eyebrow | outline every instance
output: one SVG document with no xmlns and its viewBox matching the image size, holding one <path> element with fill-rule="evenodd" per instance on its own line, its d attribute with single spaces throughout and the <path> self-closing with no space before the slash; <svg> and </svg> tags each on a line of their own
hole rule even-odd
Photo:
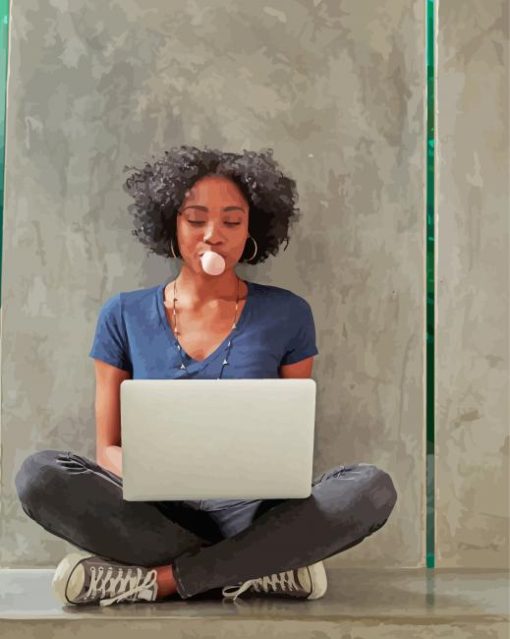
<svg viewBox="0 0 510 639">
<path fill-rule="evenodd" d="M 205 211 L 207 212 L 210 210 L 206 207 L 207 206 L 195 204 L 197 205 L 189 205 L 185 207 L 181 210 L 185 211 L 187 208 L 192 208 Z M 223 211 L 238 210 L 243 211 L 245 210 L 241 207 L 237 206 L 227 206 L 222 209 Z"/>
</svg>

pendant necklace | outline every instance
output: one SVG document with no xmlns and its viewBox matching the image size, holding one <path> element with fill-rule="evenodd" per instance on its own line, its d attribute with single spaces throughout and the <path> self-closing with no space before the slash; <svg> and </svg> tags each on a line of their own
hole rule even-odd
<svg viewBox="0 0 510 639">
<path fill-rule="evenodd" d="M 177 324 L 177 315 L 175 303 L 178 299 L 176 296 L 176 280 L 174 280 L 173 307 L 164 299 L 164 304 L 167 309 L 173 308 L 173 314 L 175 329 L 172 325 L 172 330 L 174 334 L 177 348 L 180 354 L 181 364 L 179 368 L 188 372 L 188 371 L 183 358 L 182 349 L 178 338 L 181 333 L 178 329 Z M 223 372 L 225 366 L 229 364 L 228 359 L 230 353 L 231 341 L 231 337 L 227 344 L 226 354 L 223 360 L 219 376 L 215 379 L 221 379 Z M 239 298 L 240 277 L 238 278 L 237 295 L 234 317 L 234 321 L 231 330 L 234 331 L 237 327 L 237 317 Z M 191 377 L 188 373 L 188 378 L 192 378 Z"/>
</svg>

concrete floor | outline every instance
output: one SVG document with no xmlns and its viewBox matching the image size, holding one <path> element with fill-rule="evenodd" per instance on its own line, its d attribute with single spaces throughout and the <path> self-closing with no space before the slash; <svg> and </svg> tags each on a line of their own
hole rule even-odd
<svg viewBox="0 0 510 639">
<path fill-rule="evenodd" d="M 125 603 L 102 608 L 98 606 L 62 606 L 55 600 L 51 589 L 52 569 L 0 569 L 0 637 L 70 637 L 80 639 L 94 633 L 95 639 L 138 636 L 142 631 L 145 636 L 165 635 L 174 638 L 226 638 L 276 637 L 325 639 L 400 638 L 419 637 L 508 639 L 510 635 L 509 616 L 509 572 L 456 569 L 376 569 L 329 568 L 325 561 L 328 578 L 328 591 L 324 597 L 315 601 L 298 600 L 266 595 L 240 595 L 236 602 L 223 601 L 220 588 L 183 601 L 177 595 L 159 603 Z"/>
</svg>

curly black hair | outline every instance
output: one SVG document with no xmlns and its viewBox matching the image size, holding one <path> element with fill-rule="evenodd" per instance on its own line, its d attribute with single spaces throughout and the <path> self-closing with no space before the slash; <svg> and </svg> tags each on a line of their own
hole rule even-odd
<svg viewBox="0 0 510 639">
<path fill-rule="evenodd" d="M 280 245 L 285 239 L 287 249 L 289 226 L 301 218 L 301 213 L 295 205 L 298 197 L 295 181 L 282 173 L 272 155 L 274 151 L 270 148 L 256 152 L 244 150 L 242 154 L 226 152 L 206 147 L 202 149 L 187 145 L 181 145 L 164 152 L 164 157 L 155 160 L 153 164 L 145 163 L 143 169 L 125 166 L 124 171 L 131 170 L 135 171 L 124 183 L 123 188 L 136 201 L 127 208 L 134 217 L 136 226 L 132 233 L 143 244 L 149 247 L 149 252 L 173 258 L 170 248 L 171 239 L 176 257 L 181 257 L 176 239 L 176 227 L 177 213 L 187 192 L 197 180 L 207 175 L 218 175 L 228 177 L 237 185 L 249 204 L 249 233 L 256 240 L 258 247 L 256 255 L 250 260 L 246 259 L 254 252 L 253 242 L 247 241 L 240 260 L 255 264 L 262 262 L 271 254 L 276 255 Z"/>
</svg>

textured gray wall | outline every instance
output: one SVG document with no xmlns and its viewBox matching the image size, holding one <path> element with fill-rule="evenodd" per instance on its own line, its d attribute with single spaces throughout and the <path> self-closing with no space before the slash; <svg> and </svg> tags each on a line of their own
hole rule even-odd
<svg viewBox="0 0 510 639">
<path fill-rule="evenodd" d="M 509 119 L 508 0 L 439 2 L 438 73 L 437 247 L 438 263 L 436 369 L 436 470 L 437 566 L 493 567 L 500 568 L 509 565 L 509 339 Z"/>
<path fill-rule="evenodd" d="M 179 266 L 149 255 L 131 234 L 127 195 L 121 189 L 124 164 L 138 164 L 172 145 L 184 143 L 235 150 L 273 146 L 276 157 L 297 181 L 303 215 L 286 252 L 257 267 L 238 266 L 240 276 L 290 289 L 309 300 L 314 313 L 319 350 L 313 374 L 318 386 L 316 474 L 338 463 L 372 462 L 391 473 L 400 497 L 388 524 L 360 545 L 327 560 L 327 564 L 409 566 L 423 565 L 425 537 L 424 307 L 425 191 L 425 2 L 416 1 L 284 0 L 274 4 L 232 1 L 172 2 L 161 0 L 114 3 L 76 1 L 46 3 L 33 0 L 12 4 L 7 122 L 6 193 L 3 272 L 2 469 L 0 566 L 54 565 L 71 547 L 27 518 L 17 500 L 12 479 L 25 455 L 42 448 L 70 449 L 93 458 L 95 453 L 93 361 L 87 357 L 100 305 L 116 292 L 151 286 L 176 273 Z"/>
</svg>

